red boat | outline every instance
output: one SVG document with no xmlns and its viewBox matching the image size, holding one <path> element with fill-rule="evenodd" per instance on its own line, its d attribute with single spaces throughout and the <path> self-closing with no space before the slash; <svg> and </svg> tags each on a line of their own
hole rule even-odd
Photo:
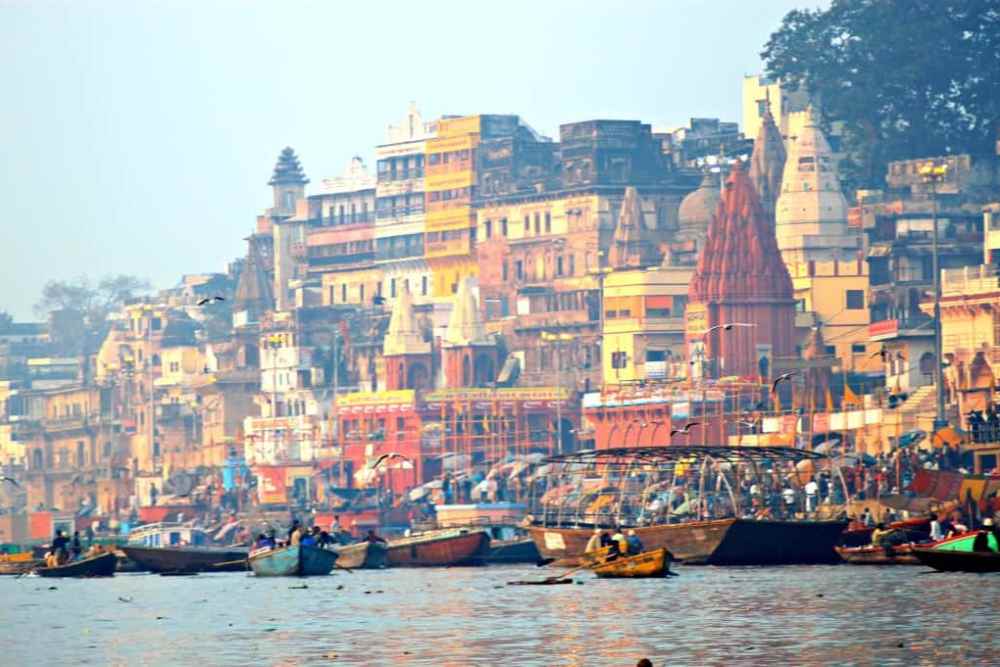
<svg viewBox="0 0 1000 667">
<path fill-rule="evenodd" d="M 489 553 L 490 539 L 488 532 L 481 530 L 458 529 L 433 531 L 388 542 L 387 563 L 391 567 L 481 565 Z"/>
<path fill-rule="evenodd" d="M 913 552 L 913 544 L 905 544 L 896 546 L 877 546 L 871 545 L 856 547 L 834 547 L 836 551 L 845 562 L 857 565 L 917 565 L 919 561 Z"/>
</svg>

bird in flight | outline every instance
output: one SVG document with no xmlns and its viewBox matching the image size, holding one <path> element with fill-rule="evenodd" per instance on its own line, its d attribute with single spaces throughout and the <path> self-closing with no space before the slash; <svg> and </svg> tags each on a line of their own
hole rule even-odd
<svg viewBox="0 0 1000 667">
<path fill-rule="evenodd" d="M 0 476 L 0 482 L 8 482 L 18 487 L 22 486 L 13 478 L 8 476 Z"/>
<path fill-rule="evenodd" d="M 678 434 L 689 434 L 691 428 L 700 425 L 700 422 L 689 422 L 681 429 L 672 429 L 670 433 L 671 437 Z"/>
<path fill-rule="evenodd" d="M 372 466 L 373 470 L 377 468 L 382 462 L 391 458 L 399 458 L 403 459 L 408 462 L 411 460 L 407 457 L 398 453 L 393 452 L 391 453 L 383 454 L 376 460 Z"/>
<path fill-rule="evenodd" d="M 788 380 L 798 373 L 798 371 L 789 371 L 777 377 L 772 384 L 771 392 L 773 393 L 776 392 L 778 384 L 783 381 Z"/>
<path fill-rule="evenodd" d="M 224 297 L 217 295 L 211 297 L 202 299 L 197 302 L 197 306 L 202 306 L 212 302 L 218 302 L 225 301 Z"/>
</svg>

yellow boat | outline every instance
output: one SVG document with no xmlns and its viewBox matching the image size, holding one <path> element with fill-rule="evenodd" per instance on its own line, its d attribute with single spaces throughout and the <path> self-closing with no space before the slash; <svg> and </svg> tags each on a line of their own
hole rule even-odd
<svg viewBox="0 0 1000 667">
<path fill-rule="evenodd" d="M 650 578 L 666 576 L 669 570 L 669 556 L 666 548 L 659 548 L 632 556 L 623 556 L 616 559 L 590 566 L 598 577 L 609 578 Z"/>
</svg>

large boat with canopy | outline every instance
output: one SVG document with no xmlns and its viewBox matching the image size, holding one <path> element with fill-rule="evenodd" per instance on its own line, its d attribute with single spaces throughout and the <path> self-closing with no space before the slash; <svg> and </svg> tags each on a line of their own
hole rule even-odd
<svg viewBox="0 0 1000 667">
<path fill-rule="evenodd" d="M 542 516 L 533 518 L 527 526 L 542 557 L 568 566 L 580 563 L 593 534 L 624 527 L 633 528 L 646 549 L 667 548 L 678 559 L 688 564 L 738 565 L 813 564 L 839 562 L 839 556 L 833 548 L 847 524 L 843 508 L 831 506 L 805 511 L 797 501 L 788 504 L 783 489 L 801 485 L 822 469 L 839 476 L 833 461 L 824 454 L 786 447 L 662 446 L 590 450 L 548 458 L 549 476 L 556 480 L 554 488 L 599 488 L 598 496 L 586 495 L 586 504 L 579 501 L 582 494 L 565 493 L 559 506 L 545 505 Z"/>
</svg>

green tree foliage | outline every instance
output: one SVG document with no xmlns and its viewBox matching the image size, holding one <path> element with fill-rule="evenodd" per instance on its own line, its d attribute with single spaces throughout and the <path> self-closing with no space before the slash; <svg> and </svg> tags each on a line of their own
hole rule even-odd
<svg viewBox="0 0 1000 667">
<path fill-rule="evenodd" d="M 889 161 L 952 153 L 982 153 L 992 151 L 1000 128 L 1000 4 L 995 0 L 834 0 L 828 10 L 796 10 L 787 14 L 762 51 L 768 75 L 807 89 L 826 119 L 844 122 L 844 148 L 849 156 L 844 170 L 849 185 L 855 187 L 880 187 Z"/>
</svg>

